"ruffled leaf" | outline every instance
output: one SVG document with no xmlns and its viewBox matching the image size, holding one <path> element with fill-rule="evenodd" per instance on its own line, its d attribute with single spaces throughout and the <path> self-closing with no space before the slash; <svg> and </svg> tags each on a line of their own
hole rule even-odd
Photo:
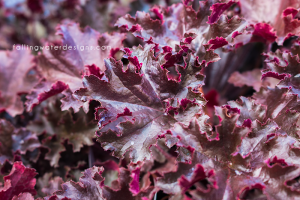
<svg viewBox="0 0 300 200">
<path fill-rule="evenodd" d="M 221 15 L 222 11 L 232 4 L 230 1 L 225 7 L 217 9 L 218 8 L 212 8 L 213 12 L 210 19 L 211 24 L 207 23 L 209 14 L 211 13 L 210 8 L 210 2 L 207 1 L 203 2 L 201 0 L 199 10 L 196 11 L 190 6 L 182 4 L 175 4 L 167 8 L 161 8 L 159 11 L 161 20 L 157 19 L 153 20 L 149 13 L 137 11 L 135 18 L 128 15 L 119 19 L 116 24 L 118 27 L 122 27 L 131 32 L 137 37 L 141 38 L 148 43 L 157 43 L 159 48 L 162 48 L 168 46 L 175 49 L 176 45 L 185 45 L 199 57 L 199 61 L 207 65 L 212 62 L 216 62 L 220 59 L 218 55 L 214 53 L 214 50 L 232 42 L 233 40 L 234 33 L 243 32 L 247 24 L 245 21 L 236 16 L 229 20 L 225 15 Z M 210 48 L 208 46 L 212 44 Z"/>
<path fill-rule="evenodd" d="M 195 87 L 196 88 L 202 85 L 203 76 L 198 72 L 202 69 L 196 59 L 189 55 L 184 58 L 184 67 L 181 63 L 175 64 L 177 73 L 179 73 L 180 81 L 175 81 L 167 77 L 168 70 L 161 67 L 165 62 L 161 54 L 157 59 L 153 54 L 152 45 L 148 45 L 144 49 L 140 48 L 136 48 L 128 59 L 135 58 L 132 62 L 128 64 L 126 71 L 123 71 L 123 65 L 119 60 L 118 62 L 113 59 L 105 60 L 106 66 L 105 75 L 109 82 L 104 81 L 93 75 L 85 76 L 83 80 L 85 88 L 76 91 L 77 99 L 81 99 L 85 101 L 96 100 L 100 102 L 102 107 L 99 111 L 99 117 L 98 115 L 100 130 L 98 133 L 98 138 L 105 150 L 113 150 L 116 156 L 121 157 L 128 151 L 133 162 L 141 161 L 145 159 L 150 159 L 151 155 L 149 147 L 156 143 L 156 138 L 164 132 L 171 128 L 177 121 L 183 121 L 186 125 L 194 115 L 201 110 L 201 105 L 206 103 L 199 92 L 193 92 Z"/>
<path fill-rule="evenodd" d="M 4 181 L 5 181 L 4 185 L 5 186 L 0 189 L 0 198 L 4 200 L 8 200 L 13 198 L 13 197 L 18 195 L 22 193 L 29 193 L 33 195 L 37 194 L 34 188 L 34 187 L 36 183 L 36 179 L 34 178 L 37 174 L 34 169 L 30 168 L 26 168 L 21 162 L 15 162 L 11 171 L 10 174 L 4 177 Z M 24 195 L 27 196 L 29 195 Z"/>
<path fill-rule="evenodd" d="M 49 151 L 46 155 L 46 159 L 50 161 L 51 166 L 57 167 L 61 152 L 66 151 L 63 143 L 66 139 L 70 145 L 71 144 L 74 152 L 79 152 L 83 145 L 87 145 L 89 146 L 93 145 L 92 139 L 94 138 L 95 132 L 98 129 L 96 123 L 88 119 L 83 111 L 79 112 L 75 115 L 77 118 L 75 121 L 69 111 L 60 111 L 60 102 L 48 102 L 44 108 L 37 119 L 31 123 L 28 127 L 28 129 L 39 134 L 46 133 L 45 138 L 42 142 L 44 147 L 46 147 Z"/>
<path fill-rule="evenodd" d="M 111 56 L 111 53 L 114 49 L 122 47 L 122 41 L 125 39 L 123 34 L 116 33 L 112 35 L 106 34 L 101 34 L 94 30 L 88 27 L 82 30 L 80 28 L 78 24 L 66 22 L 58 27 L 56 34 L 61 36 L 62 40 L 59 42 L 45 44 L 43 52 L 38 57 L 38 66 L 41 73 L 45 79 L 40 82 L 27 98 L 29 99 L 26 103 L 29 112 L 33 107 L 46 99 L 63 91 L 69 87 L 72 92 L 82 87 L 82 83 L 81 79 L 83 74 L 87 71 L 86 66 L 95 65 L 101 70 L 106 70 L 103 61 L 104 59 Z"/>
<path fill-rule="evenodd" d="M 0 164 L 4 164 L 5 161 L 13 162 L 14 158 L 14 153 L 19 152 L 24 155 L 28 151 L 32 152 L 33 151 L 41 146 L 37 136 L 30 131 L 25 129 L 26 128 L 15 129 L 12 124 L 5 120 L 1 119 L 0 120 L 0 156 Z"/>
<path fill-rule="evenodd" d="M 6 110 L 11 116 L 15 116 L 22 113 L 24 109 L 23 107 L 23 103 L 21 100 L 20 94 L 29 93 L 29 92 L 35 84 L 37 84 L 39 77 L 35 68 L 34 56 L 31 54 L 30 50 L 26 50 L 26 46 L 14 46 L 14 51 L 1 51 L 0 54 L 1 61 L 0 72 L 0 112 Z"/>
<path fill-rule="evenodd" d="M 130 172 L 126 169 L 122 168 L 119 169 L 119 177 L 116 184 L 120 185 L 118 189 L 113 189 L 104 185 L 104 178 L 100 175 L 102 175 L 104 169 L 101 167 L 94 167 L 88 169 L 84 171 L 83 175 L 78 183 L 72 181 L 62 184 L 62 190 L 56 192 L 50 197 L 46 197 L 45 200 L 58 199 L 63 199 L 67 198 L 77 200 L 83 199 L 90 200 L 94 199 L 101 200 L 126 199 L 141 199 L 141 196 L 134 197 L 129 190 L 130 184 L 129 184 L 132 179 L 130 176 Z"/>
<path fill-rule="evenodd" d="M 249 22 L 254 24 L 258 22 L 269 23 L 275 30 L 278 37 L 277 41 L 281 44 L 285 41 L 284 40 L 293 35 L 298 35 L 299 33 L 300 23 L 298 19 L 295 19 L 295 10 L 299 8 L 300 5 L 298 1 L 288 0 L 289 1 L 277 0 L 273 1 L 245 0 L 240 1 L 242 15 L 246 18 Z"/>
</svg>

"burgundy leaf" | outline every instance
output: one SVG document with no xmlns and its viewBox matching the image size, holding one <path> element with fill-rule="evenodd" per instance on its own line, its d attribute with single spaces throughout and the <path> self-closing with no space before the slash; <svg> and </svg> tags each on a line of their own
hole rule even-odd
<svg viewBox="0 0 300 200">
<path fill-rule="evenodd" d="M 17 196 L 14 196 L 12 200 L 34 200 L 34 196 L 33 198 L 32 194 L 28 193 L 22 193 Z"/>
<path fill-rule="evenodd" d="M 250 120 L 250 122 L 255 122 L 253 121 L 257 120 L 260 122 L 265 122 L 266 116 L 266 106 L 264 106 L 260 104 L 255 103 L 255 101 L 251 99 L 244 97 L 239 97 L 241 98 L 236 101 L 229 101 L 228 104 L 231 108 L 236 108 L 239 110 L 240 114 L 240 115 L 236 123 L 238 124 L 236 125 L 242 126 L 245 121 L 246 120 Z"/>
<path fill-rule="evenodd" d="M 9 200 L 13 198 L 13 197 L 22 193 L 26 193 L 26 192 L 30 193 L 33 195 L 37 194 L 34 188 L 34 187 L 36 183 L 36 179 L 34 178 L 37 174 L 34 169 L 30 168 L 26 168 L 21 162 L 15 162 L 11 171 L 10 174 L 4 177 L 4 181 L 5 181 L 4 185 L 5 186 L 0 189 L 0 198 L 4 200 Z"/>
<path fill-rule="evenodd" d="M 59 190 L 61 190 L 61 185 L 63 182 L 62 178 L 57 176 L 56 177 L 52 177 L 52 173 L 45 173 L 43 177 L 39 178 L 37 182 L 37 186 L 40 188 L 42 193 L 46 195 L 50 195 L 56 191 Z"/>
<path fill-rule="evenodd" d="M 121 187 L 119 189 L 115 190 L 104 185 L 104 179 L 101 175 L 103 172 L 103 168 L 95 167 L 88 169 L 84 171 L 83 175 L 80 179 L 80 183 L 76 183 L 72 181 L 62 184 L 62 190 L 55 192 L 53 196 L 44 198 L 47 200 L 56 199 L 61 199 L 68 198 L 74 200 L 80 199 L 93 200 L 104 200 L 123 199 L 121 198 L 130 199 L 141 199 L 141 196 L 134 197 L 129 190 L 129 183 L 131 179 L 130 175 L 130 171 L 120 167 L 118 183 Z"/>
<path fill-rule="evenodd" d="M 221 15 L 222 11 L 233 2 L 226 4 L 225 8 L 220 8 L 221 4 L 218 6 L 215 4 L 217 8 L 213 8 L 213 12 L 211 16 L 211 21 L 216 23 L 211 24 L 207 23 L 209 13 L 210 3 L 201 1 L 200 4 L 199 10 L 195 11 L 191 6 L 180 4 L 175 4 L 167 8 L 160 8 L 160 17 L 164 19 L 163 21 L 157 19 L 155 20 L 151 19 L 150 14 L 148 13 L 138 11 L 133 19 L 129 14 L 119 19 L 116 24 L 118 27 L 122 27 L 131 32 L 137 37 L 142 38 L 144 41 L 158 44 L 160 49 L 166 46 L 170 46 L 174 50 L 176 46 L 182 44 L 179 42 L 188 43 L 188 47 L 191 51 L 195 52 L 195 56 L 199 56 L 199 61 L 207 66 L 209 63 L 218 61 L 220 59 L 218 55 L 213 52 L 213 50 L 232 42 L 233 33 L 242 32 L 248 23 L 236 16 L 229 20 L 225 15 Z M 211 48 L 207 49 L 206 44 L 214 44 Z"/>
<path fill-rule="evenodd" d="M 269 120 L 264 124 L 262 124 L 258 121 L 254 121 L 252 124 L 252 130 L 245 136 L 241 142 L 241 143 L 237 148 L 237 152 L 235 153 L 238 153 L 245 158 L 246 157 L 251 154 L 254 148 L 256 148 L 261 141 L 261 140 L 266 141 L 267 141 L 268 137 L 267 136 L 273 134 L 271 133 L 276 133 L 276 129 L 278 129 L 277 124 Z"/>
<path fill-rule="evenodd" d="M 82 82 L 81 80 L 82 76 L 88 70 L 84 67 L 94 65 L 98 67 L 103 71 L 105 67 L 103 63 L 104 59 L 110 56 L 111 50 L 122 47 L 122 42 L 124 39 L 124 35 L 116 33 L 112 35 L 106 34 L 101 34 L 94 30 L 88 27 L 82 30 L 80 28 L 78 24 L 66 22 L 58 27 L 57 34 L 63 37 L 61 41 L 54 43 L 47 43 L 44 48 L 50 48 L 43 50 L 42 54 L 38 55 L 38 66 L 45 80 L 38 85 L 36 87 L 27 98 L 29 99 L 27 102 L 27 110 L 31 110 L 36 105 L 50 97 L 65 90 L 68 85 L 72 92 L 82 87 Z M 65 104 L 64 109 L 67 109 Z"/>
<path fill-rule="evenodd" d="M 276 38 L 276 34 L 273 31 L 271 26 L 268 24 L 262 23 L 258 23 L 254 25 L 254 31 L 252 33 L 252 39 L 250 39 L 254 42 L 259 42 L 259 41 L 263 42 L 267 42 L 270 43 L 275 41 L 277 37 Z"/>
<path fill-rule="evenodd" d="M 290 89 L 293 94 L 297 94 L 298 95 L 300 94 L 299 89 L 298 83 L 300 80 L 298 76 L 299 71 L 298 69 L 300 65 L 298 56 L 296 55 L 294 56 L 290 53 L 284 52 L 280 52 L 279 50 L 275 52 L 277 53 L 271 53 L 265 54 L 266 58 L 265 62 L 268 68 L 264 72 L 263 76 L 268 77 L 274 77 L 280 80 L 281 80 L 277 86 L 280 88 L 286 88 Z"/>
<path fill-rule="evenodd" d="M 218 198 L 224 194 L 226 187 L 225 183 L 229 175 L 229 171 L 223 168 L 216 162 L 199 153 L 195 153 L 192 164 L 187 164 L 179 163 L 177 172 L 171 172 L 164 175 L 166 176 L 157 179 L 157 185 L 166 193 L 175 195 L 187 193 L 197 199 L 206 199 L 206 200 Z M 185 195 L 178 199 L 186 199 Z"/>
<path fill-rule="evenodd" d="M 284 162 L 283 158 L 282 160 L 277 160 L 275 156 L 274 158 L 267 160 L 266 161 L 266 165 L 262 168 L 260 174 L 259 172 L 259 177 L 260 177 L 262 181 L 266 182 L 268 187 L 265 190 L 270 198 L 271 199 L 277 198 L 281 199 L 288 198 L 292 198 L 296 199 L 299 198 L 299 193 L 295 191 L 290 190 L 286 185 L 289 180 L 299 176 L 300 170 L 300 168 L 293 165 L 288 165 Z"/>
<path fill-rule="evenodd" d="M 144 49 L 140 47 L 133 49 L 130 57 L 136 56 L 138 63 L 142 63 L 140 69 L 130 62 L 124 72 L 122 63 L 113 59 L 105 60 L 106 64 L 105 75 L 109 82 L 104 81 L 93 75 L 85 76 L 83 80 L 85 87 L 75 92 L 77 99 L 84 99 L 85 101 L 96 100 L 100 102 L 103 109 L 98 117 L 100 129 L 98 132 L 98 138 L 105 150 L 113 150 L 115 156 L 122 157 L 128 151 L 133 162 L 142 161 L 151 157 L 149 149 L 156 141 L 157 137 L 172 127 L 178 120 L 187 125 L 194 115 L 201 110 L 201 105 L 206 104 L 200 92 L 194 92 L 193 88 L 199 87 L 202 83 L 203 77 L 199 72 L 201 68 L 198 62 L 193 56 L 187 55 L 184 59 L 183 68 L 182 63 L 175 64 L 176 70 L 180 75 L 180 81 L 178 82 L 168 78 L 167 74 L 168 70 L 161 67 L 164 63 L 163 54 L 159 59 L 153 56 L 153 45 L 147 45 Z M 131 114 L 123 115 L 127 112 Z"/>
<path fill-rule="evenodd" d="M 1 51 L 0 54 L 1 60 L 2 60 L 0 68 L 0 112 L 5 110 L 12 116 L 23 113 L 23 103 L 19 95 L 21 94 L 28 93 L 31 89 L 37 82 L 40 79 L 35 68 L 34 58 L 30 51 L 25 49 L 25 46 L 14 46 L 15 49 L 12 51 Z"/>
<path fill-rule="evenodd" d="M 12 124 L 5 120 L 1 119 L 0 122 L 0 156 L 0 163 L 3 164 L 6 160 L 10 162 L 14 161 L 14 153 L 18 151 L 19 152 L 24 155 L 28 151 L 33 152 L 37 147 L 38 149 L 41 145 L 36 135 L 34 134 L 30 131 L 24 128 L 16 129 L 12 126 Z"/>
<path fill-rule="evenodd" d="M 212 12 L 210 16 L 208 18 L 208 23 L 211 24 L 215 23 L 219 18 L 222 13 L 235 3 L 234 1 L 230 1 L 227 3 L 217 3 L 212 5 L 211 8 Z"/>
<path fill-rule="evenodd" d="M 299 113 L 299 105 L 297 101 L 297 95 L 293 94 L 286 88 L 280 89 L 277 87 L 274 89 L 264 89 L 254 95 L 254 97 L 259 104 L 267 105 L 267 109 L 266 118 L 274 119 L 274 120 L 280 127 L 284 131 L 289 135 L 298 138 L 299 136 L 298 134 L 299 128 L 296 124 L 298 120 Z"/>
<path fill-rule="evenodd" d="M 276 34 L 278 37 L 277 41 L 281 44 L 285 41 L 284 40 L 292 35 L 299 34 L 299 30 L 300 24 L 298 19 L 294 19 L 294 14 L 289 9 L 295 8 L 299 8 L 300 5 L 298 1 L 290 0 L 285 1 L 283 0 L 268 1 L 250 0 L 241 0 L 240 2 L 242 15 L 251 23 L 258 23 L 256 22 L 268 23 L 276 30 Z M 270 35 L 272 37 L 272 41 L 275 37 Z M 267 39 L 269 38 L 264 38 Z"/>
<path fill-rule="evenodd" d="M 46 155 L 46 159 L 50 161 L 51 166 L 58 167 L 58 162 L 60 158 L 60 153 L 66 150 L 62 143 L 66 140 L 72 145 L 74 152 L 79 152 L 83 145 L 87 145 L 89 146 L 93 145 L 93 139 L 95 135 L 95 131 L 98 129 L 96 123 L 88 119 L 88 118 L 82 110 L 76 114 L 77 119 L 74 121 L 72 116 L 69 111 L 60 111 L 60 102 L 52 102 L 48 101 L 41 113 L 39 113 L 39 117 L 28 126 L 28 129 L 39 134 L 46 133 L 46 137 L 43 141 L 43 146 L 49 149 L 49 151 Z"/>
<path fill-rule="evenodd" d="M 104 200 L 102 186 L 103 188 L 103 180 L 104 180 L 101 174 L 103 172 L 103 168 L 94 167 L 88 169 L 84 171 L 83 175 L 80 179 L 80 183 L 76 183 L 72 181 L 62 184 L 62 190 L 60 191 L 55 192 L 53 196 L 52 197 L 48 197 L 44 198 L 47 200 L 56 199 L 65 199 L 65 198 L 77 200 L 75 199 L 83 199 L 90 200 L 97 199 L 101 200 L 102 199 Z"/>
</svg>

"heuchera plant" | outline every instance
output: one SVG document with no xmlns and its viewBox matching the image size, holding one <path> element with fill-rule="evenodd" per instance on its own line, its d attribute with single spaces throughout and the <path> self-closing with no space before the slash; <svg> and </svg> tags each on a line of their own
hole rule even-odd
<svg viewBox="0 0 300 200">
<path fill-rule="evenodd" d="M 0 200 L 114 200 L 118 199 L 135 200 L 250 200 L 265 200 L 300 199 L 300 98 L 300 13 L 300 0 L 209 0 L 199 1 L 155 0 L 151 1 L 137 0 L 112 1 L 88 0 L 75 1 L 65 0 L 56 1 L 36 0 L 3 1 L 1 3 L 0 24 Z M 69 46 L 78 48 L 45 49 L 46 46 Z M 81 47 L 99 46 L 101 50 L 81 49 Z M 40 48 L 30 50 L 26 45 L 33 45 Z"/>
</svg>

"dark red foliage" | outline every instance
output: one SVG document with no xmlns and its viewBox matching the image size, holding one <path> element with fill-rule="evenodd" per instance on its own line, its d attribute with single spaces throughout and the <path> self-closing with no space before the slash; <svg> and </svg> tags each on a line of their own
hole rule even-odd
<svg viewBox="0 0 300 200">
<path fill-rule="evenodd" d="M 26 168 L 21 162 L 15 162 L 9 175 L 5 176 L 4 179 L 4 185 L 5 186 L 0 189 L 0 198 L 4 200 L 9 200 L 18 195 L 22 193 L 26 193 L 26 192 L 30 193 L 33 195 L 37 194 L 34 188 L 34 187 L 36 183 L 36 179 L 34 177 L 37 175 L 36 170 L 30 168 Z"/>
<path fill-rule="evenodd" d="M 300 199 L 300 59 L 300 0 L 207 0 L 203 1 L 185 0 L 130 0 L 126 1 L 104 0 L 20 0 L 16 1 L 1 1 L 0 28 L 0 200 L 166 200 L 251 200 L 265 200 Z"/>
</svg>

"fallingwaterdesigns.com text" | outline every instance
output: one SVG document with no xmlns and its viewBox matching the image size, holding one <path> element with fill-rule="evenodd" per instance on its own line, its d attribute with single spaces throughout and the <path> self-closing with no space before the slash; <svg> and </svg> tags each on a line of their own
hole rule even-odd
<svg viewBox="0 0 300 200">
<path fill-rule="evenodd" d="M 111 50 L 111 47 L 109 46 L 90 46 L 76 45 L 72 46 L 66 45 L 53 45 L 37 46 L 23 45 L 25 44 L 19 45 L 15 45 L 14 43 L 13 48 L 13 50 L 28 50 L 35 51 L 52 50 L 69 50 L 86 51 L 100 51 Z"/>
</svg>

